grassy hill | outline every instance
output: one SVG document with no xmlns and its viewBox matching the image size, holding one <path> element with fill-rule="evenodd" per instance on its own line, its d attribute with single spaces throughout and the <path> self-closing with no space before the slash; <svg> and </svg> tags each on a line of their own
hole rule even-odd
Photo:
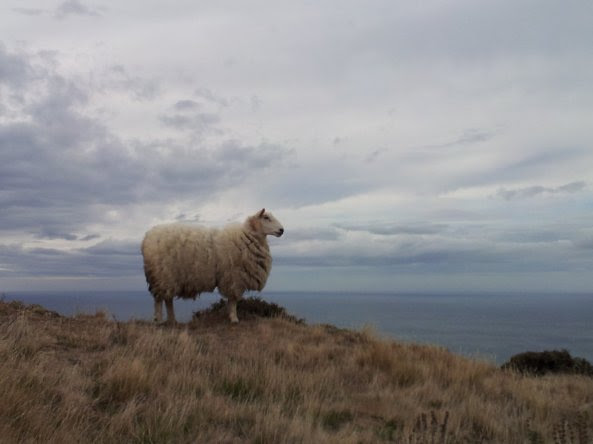
<svg viewBox="0 0 593 444">
<path fill-rule="evenodd" d="M 285 442 L 314 443 L 386 442 L 413 443 L 590 443 L 593 438 L 593 378 L 582 376 L 557 376 L 527 377 L 491 365 L 457 356 L 441 348 L 400 343 L 381 339 L 369 331 L 355 332 L 328 326 L 310 326 L 289 317 L 264 318 L 243 313 L 241 324 L 231 327 L 221 313 L 213 311 L 177 327 L 156 326 L 146 322 L 114 322 L 103 314 L 64 317 L 38 306 L 0 302 L 0 442 L 141 442 L 145 443 L 234 442 L 273 443 Z"/>
</svg>

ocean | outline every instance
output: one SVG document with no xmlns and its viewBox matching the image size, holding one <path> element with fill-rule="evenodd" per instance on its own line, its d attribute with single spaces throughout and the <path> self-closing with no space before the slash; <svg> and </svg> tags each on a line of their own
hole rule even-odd
<svg viewBox="0 0 593 444">
<path fill-rule="evenodd" d="M 378 335 L 400 341 L 439 345 L 456 353 L 501 364 L 515 354 L 526 351 L 539 351 L 555 349 L 566 349 L 574 356 L 582 357 L 593 363 L 593 294 L 409 294 L 324 292 L 320 293 L 292 292 L 264 292 L 255 295 L 286 307 L 289 313 L 304 319 L 311 324 L 332 324 L 339 327 L 357 329 L 370 326 Z M 99 309 L 108 311 L 114 319 L 122 321 L 132 319 L 152 319 L 152 298 L 148 292 L 96 292 L 83 291 L 79 292 L 8 292 L 3 294 L 4 300 L 16 300 L 38 304 L 65 315 L 80 313 L 93 313 Z M 207 307 L 220 298 L 217 294 L 204 294 L 197 300 L 176 300 L 175 304 L 178 321 L 189 321 L 193 312 Z"/>
</svg>

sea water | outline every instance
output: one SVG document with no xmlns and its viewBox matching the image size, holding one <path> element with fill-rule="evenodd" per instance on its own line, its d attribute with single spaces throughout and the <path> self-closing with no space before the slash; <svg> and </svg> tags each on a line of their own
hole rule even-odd
<svg viewBox="0 0 593 444">
<path fill-rule="evenodd" d="M 456 353 L 488 360 L 500 364 L 519 352 L 567 349 L 574 356 L 581 356 L 593 363 L 593 294 L 433 294 L 345 293 L 267 292 L 257 295 L 286 307 L 287 311 L 311 324 L 332 324 L 339 327 L 358 329 L 371 326 L 379 335 L 401 341 L 440 345 Z M 65 315 L 80 313 L 93 313 L 98 310 L 106 310 L 115 320 L 152 319 L 153 311 L 152 297 L 146 292 L 14 292 L 4 293 L 4 299 L 38 304 Z M 177 319 L 182 322 L 191 319 L 193 312 L 206 308 L 221 297 L 216 294 L 203 294 L 198 300 L 175 300 Z"/>
</svg>

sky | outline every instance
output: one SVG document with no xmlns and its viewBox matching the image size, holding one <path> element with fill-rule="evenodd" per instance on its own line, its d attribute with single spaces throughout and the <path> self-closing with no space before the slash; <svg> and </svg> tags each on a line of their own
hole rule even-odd
<svg viewBox="0 0 593 444">
<path fill-rule="evenodd" d="M 159 223 L 178 222 L 220 226 L 266 208 L 284 224 L 285 236 L 269 239 L 274 263 L 267 290 L 415 292 L 592 292 L 593 279 L 593 2 L 536 0 L 366 1 L 296 1 L 6 0 L 0 7 L 0 290 L 146 290 L 139 245 L 146 230 Z"/>
</svg>

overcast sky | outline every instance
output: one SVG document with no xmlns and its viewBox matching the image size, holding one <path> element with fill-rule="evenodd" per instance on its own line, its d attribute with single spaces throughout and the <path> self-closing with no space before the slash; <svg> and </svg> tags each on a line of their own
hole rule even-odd
<svg viewBox="0 0 593 444">
<path fill-rule="evenodd" d="M 0 290 L 145 289 L 139 245 L 145 231 L 154 224 L 173 221 L 196 222 L 213 226 L 239 220 L 265 206 L 285 225 L 285 237 L 270 240 L 274 264 L 268 290 L 432 291 L 593 291 L 593 2 L 588 0 L 330 1 L 58 1 L 7 0 L 0 6 Z"/>
</svg>

